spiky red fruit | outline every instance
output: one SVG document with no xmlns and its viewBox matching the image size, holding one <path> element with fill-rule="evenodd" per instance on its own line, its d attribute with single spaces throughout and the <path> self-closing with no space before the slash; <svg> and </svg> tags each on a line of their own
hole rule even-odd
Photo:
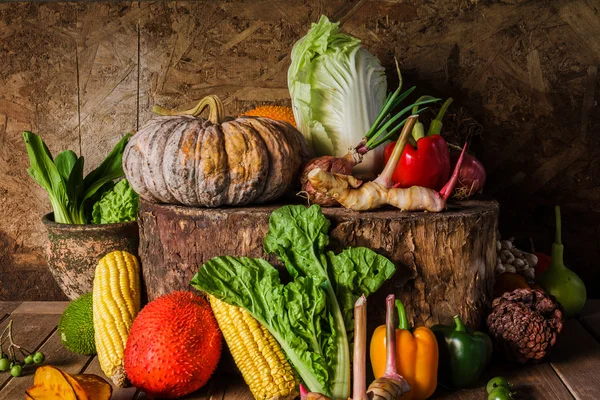
<svg viewBox="0 0 600 400">
<path fill-rule="evenodd" d="M 205 299 L 190 292 L 180 291 L 157 298 L 144 307 L 132 324 L 124 355 L 124 364 L 126 373 L 132 384 L 144 392 L 151 398 L 178 398 L 193 392 L 204 386 L 216 368 L 221 355 L 222 343 L 222 336 L 209 304 Z"/>
</svg>

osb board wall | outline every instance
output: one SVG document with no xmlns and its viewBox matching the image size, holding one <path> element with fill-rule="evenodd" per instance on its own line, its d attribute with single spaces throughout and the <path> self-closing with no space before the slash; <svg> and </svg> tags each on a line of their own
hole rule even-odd
<svg viewBox="0 0 600 400">
<path fill-rule="evenodd" d="M 50 209 L 45 193 L 26 175 L 27 157 L 20 133 L 25 129 L 41 133 L 53 153 L 69 147 L 85 156 L 87 168 L 96 165 L 122 135 L 148 121 L 152 104 L 187 107 L 206 94 L 221 95 L 231 115 L 258 104 L 289 104 L 286 76 L 291 46 L 322 13 L 342 22 L 343 30 L 362 39 L 386 66 L 393 86 L 393 56 L 398 58 L 408 84 L 417 84 L 421 91 L 452 97 L 484 127 L 480 136 L 473 138 L 472 146 L 488 168 L 489 182 L 485 192 L 501 201 L 501 231 L 504 236 L 532 237 L 539 249 L 548 249 L 552 239 L 552 205 L 562 204 L 567 260 L 585 279 L 592 293 L 599 294 L 600 220 L 600 109 L 597 104 L 600 55 L 600 5 L 597 0 L 557 1 L 412 0 L 404 1 L 251 0 L 222 2 L 5 3 L 0 6 L 0 299 L 59 299 L 63 298 L 46 269 L 43 254 L 46 233 L 39 218 Z"/>
</svg>

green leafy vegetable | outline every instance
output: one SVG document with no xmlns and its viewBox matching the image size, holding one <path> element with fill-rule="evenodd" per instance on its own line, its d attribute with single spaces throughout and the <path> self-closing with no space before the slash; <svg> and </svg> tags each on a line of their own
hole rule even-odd
<svg viewBox="0 0 600 400">
<path fill-rule="evenodd" d="M 124 148 L 130 138 L 130 133 L 124 136 L 101 164 L 101 165 L 84 178 L 83 174 L 84 158 L 78 157 L 72 150 L 62 151 L 54 160 L 48 148 L 39 135 L 26 131 L 23 134 L 31 166 L 26 170 L 34 180 L 47 191 L 54 213 L 55 222 L 67 224 L 84 224 L 90 221 L 91 202 L 96 199 L 106 190 L 112 188 L 112 181 L 123 176 L 122 159 Z"/>
<path fill-rule="evenodd" d="M 324 250 L 330 240 L 327 234 L 330 223 L 323 215 L 318 204 L 308 208 L 298 205 L 281 207 L 272 213 L 264 245 L 266 253 L 275 253 L 284 264 L 292 279 L 291 283 L 283 284 L 276 269 L 262 259 L 227 257 L 217 257 L 204 264 L 192 280 L 191 285 L 236 306 L 243 307 L 267 328 L 278 341 L 310 391 L 322 393 L 334 398 L 348 399 L 350 382 L 350 361 L 348 333 L 353 324 L 352 308 L 357 298 L 363 293 L 367 296 L 377 290 L 395 271 L 395 266 L 384 257 L 366 248 L 349 248 L 338 254 Z"/>
<path fill-rule="evenodd" d="M 116 223 L 131 221 L 135 220 L 139 204 L 139 196 L 132 188 L 127 180 L 124 179 L 119 182 L 110 190 L 103 193 L 100 200 L 95 203 L 93 207 L 92 218 L 91 222 L 95 224 Z"/>
<path fill-rule="evenodd" d="M 295 119 L 300 130 L 318 155 L 344 156 L 349 148 L 356 146 L 363 138 L 375 120 L 386 99 L 387 83 L 384 69 L 377 58 L 361 46 L 359 39 L 340 33 L 339 23 L 331 23 L 327 17 L 322 16 L 318 23 L 313 23 L 308 33 L 295 44 L 291 53 L 291 63 L 288 73 L 288 86 L 290 91 Z M 373 169 L 375 158 L 371 152 L 356 169 L 359 172 Z"/>
<path fill-rule="evenodd" d="M 30 167 L 26 170 L 34 180 L 47 191 L 54 213 L 55 221 L 70 224 L 76 223 L 72 220 L 69 204 L 65 179 L 61 175 L 55 163 L 49 150 L 46 145 L 39 136 L 29 132 L 24 132 L 23 135 L 30 161 Z"/>
</svg>

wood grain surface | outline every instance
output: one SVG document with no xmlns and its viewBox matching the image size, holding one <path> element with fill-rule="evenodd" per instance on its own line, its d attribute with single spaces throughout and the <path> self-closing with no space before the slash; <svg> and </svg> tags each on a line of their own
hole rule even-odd
<svg viewBox="0 0 600 400">
<path fill-rule="evenodd" d="M 379 57 L 388 72 L 389 88 L 396 87 L 393 58 L 398 57 L 406 85 L 418 85 L 418 92 L 456 98 L 446 120 L 444 136 L 456 145 L 467 139 L 488 170 L 488 183 L 485 190 L 502 204 L 500 231 L 504 237 L 516 236 L 518 245 L 527 250 L 532 237 L 537 250 L 549 251 L 553 235 L 553 205 L 562 204 L 566 262 L 584 278 L 590 294 L 600 297 L 600 227 L 600 108 L 598 101 L 600 50 L 600 6 L 596 0 L 489 1 L 477 0 L 404 1 L 344 0 L 239 0 L 224 2 L 213 1 L 145 2 L 13 2 L 0 4 L 0 217 L 0 300 L 64 299 L 46 268 L 43 254 L 46 234 L 40 219 L 50 208 L 45 192 L 26 175 L 28 163 L 20 132 L 30 129 L 42 135 L 53 152 L 69 148 L 86 156 L 86 171 L 96 165 L 125 132 L 134 131 L 151 117 L 151 106 L 187 107 L 208 93 L 223 97 L 228 113 L 234 115 L 261 104 L 290 104 L 286 77 L 292 46 L 323 13 L 340 22 L 342 30 L 361 39 L 366 47 Z"/>
<path fill-rule="evenodd" d="M 495 376 L 505 376 L 514 386 L 518 400 L 567 400 L 571 399 L 582 400 L 597 399 L 597 394 L 600 389 L 597 373 L 600 361 L 599 346 L 600 329 L 585 329 L 585 320 L 600 318 L 600 300 L 590 300 L 578 319 L 569 320 L 555 352 L 547 362 L 535 365 L 517 365 L 509 363 L 495 356 L 475 388 L 455 391 L 447 391 L 440 386 L 432 398 L 442 400 L 480 400 L 486 398 L 485 385 L 487 380 Z M 20 305 L 28 314 L 8 314 L 8 318 L 0 325 L 0 329 L 4 328 L 9 320 L 14 320 L 14 336 L 16 341 L 32 350 L 39 349 L 46 354 L 47 363 L 58 367 L 69 373 L 91 373 L 104 377 L 96 357 L 78 356 L 67 351 L 60 343 L 56 331 L 59 315 L 64 306 L 60 303 L 24 302 Z M 225 372 L 222 362 L 208 383 L 198 391 L 185 397 L 186 400 L 253 400 L 252 396 L 247 385 L 239 373 Z M 13 378 L 7 373 L 0 374 L 0 398 L 5 399 L 21 398 L 25 390 L 32 384 L 34 369 L 30 367 L 22 377 Z M 114 388 L 112 400 L 148 400 L 147 396 L 134 388 Z M 14 307 L 14 303 L 0 302 L 0 310 L 8 310 Z M 39 314 L 34 313 L 36 308 L 40 310 Z M 48 313 L 54 309 L 54 315 Z"/>
</svg>

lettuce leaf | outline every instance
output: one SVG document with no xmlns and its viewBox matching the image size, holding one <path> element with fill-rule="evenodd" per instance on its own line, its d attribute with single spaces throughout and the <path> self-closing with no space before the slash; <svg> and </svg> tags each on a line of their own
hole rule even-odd
<svg viewBox="0 0 600 400">
<path fill-rule="evenodd" d="M 385 101 L 387 88 L 385 72 L 378 59 L 361 46 L 360 40 L 340 32 L 339 23 L 332 23 L 326 16 L 322 16 L 318 23 L 313 23 L 308 33 L 294 44 L 291 54 L 291 63 L 288 73 L 288 86 L 292 101 L 292 106 L 297 126 L 317 155 L 344 156 L 350 147 L 354 147 L 361 141 L 375 120 Z M 370 152 L 356 168 L 354 172 L 370 171 L 376 161 L 375 152 Z"/>
<path fill-rule="evenodd" d="M 134 221 L 136 218 L 139 205 L 139 196 L 132 188 L 127 180 L 123 179 L 116 184 L 113 188 L 103 193 L 100 199 L 93 205 L 92 216 L 92 223 L 96 224 L 115 223 Z"/>
<path fill-rule="evenodd" d="M 362 293 L 367 296 L 377 290 L 396 271 L 393 263 L 369 249 L 361 247 L 349 248 L 338 254 L 324 250 L 329 242 L 328 232 L 330 224 L 318 205 L 307 207 L 299 205 L 289 205 L 275 210 L 270 216 L 268 232 L 264 243 L 265 253 L 275 253 L 284 264 L 292 279 L 287 285 L 282 285 L 277 270 L 262 259 L 227 257 L 218 257 L 207 262 L 201 267 L 190 285 L 215 296 L 227 302 L 245 308 L 258 320 L 267 327 L 279 342 L 309 390 L 325 394 L 336 399 L 348 399 L 350 387 L 350 369 L 349 334 L 353 327 L 353 304 Z"/>
<path fill-rule="evenodd" d="M 317 390 L 321 393 L 330 393 L 330 376 L 331 370 L 326 355 L 330 354 L 335 343 L 335 336 L 338 330 L 328 317 L 326 295 L 322 288 L 323 280 L 316 277 L 299 278 L 285 285 L 281 283 L 278 271 L 263 259 L 224 256 L 211 259 L 202 266 L 191 282 L 195 288 L 204 291 L 233 305 L 244 308 L 256 319 L 267 328 L 277 340 L 302 379 L 311 390 Z"/>
</svg>

